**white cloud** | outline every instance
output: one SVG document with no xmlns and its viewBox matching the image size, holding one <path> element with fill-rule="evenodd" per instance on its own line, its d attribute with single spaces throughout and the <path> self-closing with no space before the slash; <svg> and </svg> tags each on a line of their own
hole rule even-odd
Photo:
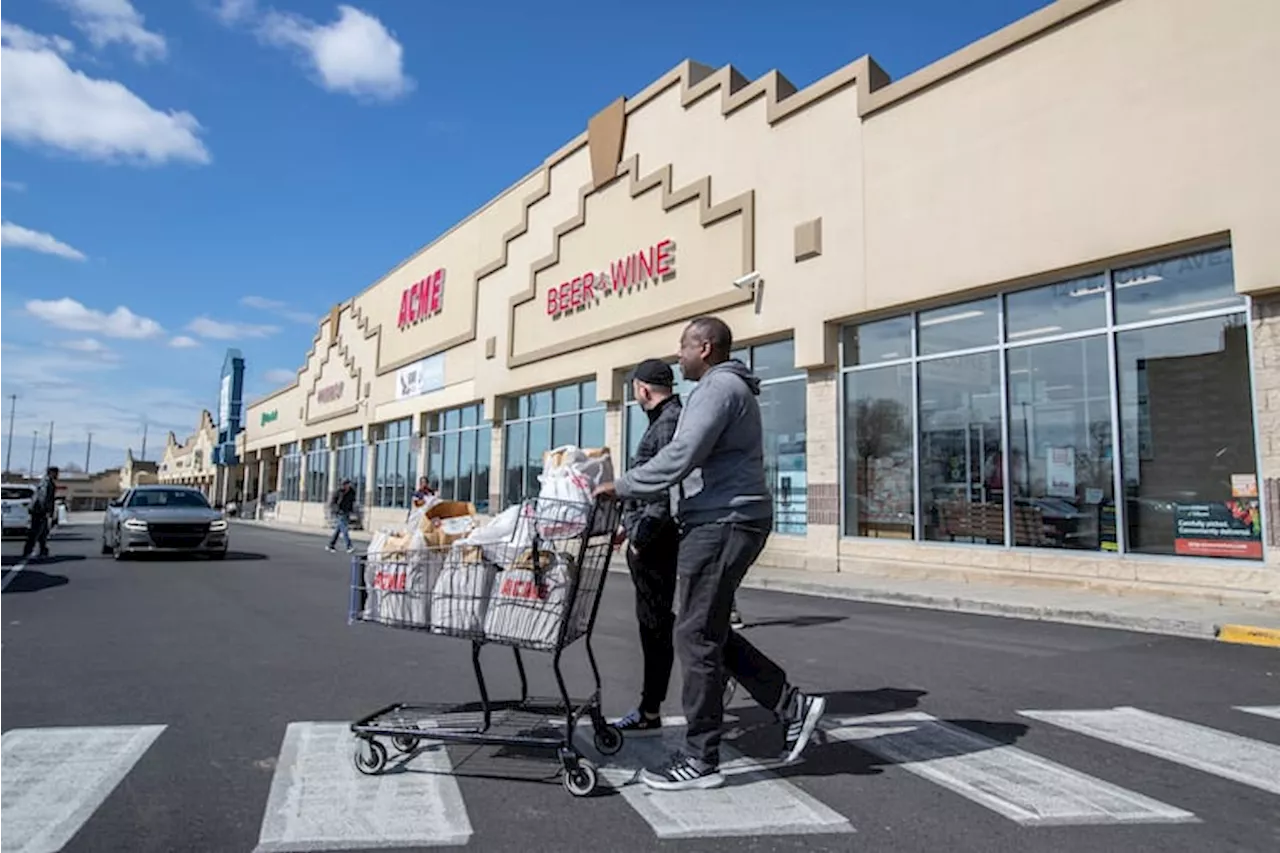
<svg viewBox="0 0 1280 853">
<path fill-rule="evenodd" d="M 287 302 L 254 295 L 241 297 L 240 304 L 246 307 L 275 314 L 292 322 L 308 325 L 314 325 L 319 323 L 321 318 L 311 313 L 293 308 Z"/>
<path fill-rule="evenodd" d="M 0 245 L 11 248 L 25 249 L 79 261 L 83 261 L 87 258 L 82 252 L 44 232 L 36 231 L 7 221 L 0 224 Z"/>
<path fill-rule="evenodd" d="M 18 192 L 23 192 L 27 189 L 25 183 L 14 181 L 3 181 L 3 189 Z"/>
<path fill-rule="evenodd" d="M 317 77 L 318 83 L 328 91 L 349 94 L 368 99 L 390 100 L 411 92 L 416 83 L 403 70 L 403 46 L 378 18 L 349 5 L 339 5 L 337 21 L 323 25 L 299 15 L 268 11 L 257 27 L 260 39 L 271 45 L 295 50 Z"/>
<path fill-rule="evenodd" d="M 134 57 L 137 61 L 144 62 L 154 59 L 164 59 L 167 54 L 167 45 L 164 37 L 145 28 L 143 17 L 128 0 L 59 0 L 60 4 L 70 12 L 73 22 L 88 38 L 95 48 L 101 49 L 112 43 L 121 43 L 132 47 Z"/>
<path fill-rule="evenodd" d="M 250 18 L 257 13 L 255 0 L 221 0 L 214 13 L 225 24 L 233 24 Z"/>
<path fill-rule="evenodd" d="M 22 50 L 34 51 L 43 50 L 51 50 L 62 55 L 69 55 L 74 53 L 74 43 L 62 36 L 46 36 L 35 33 L 15 24 L 5 21 L 0 21 L 0 40 L 6 45 Z"/>
<path fill-rule="evenodd" d="M 71 298 L 66 297 L 56 300 L 30 300 L 25 306 L 28 313 L 55 327 L 69 330 L 97 332 L 107 337 L 127 339 L 145 339 L 154 337 L 163 333 L 162 327 L 154 320 L 135 314 L 124 306 L 118 306 L 109 314 L 90 308 Z"/>
<path fill-rule="evenodd" d="M 214 340 L 231 340 L 243 338 L 260 338 L 269 336 L 279 332 L 279 328 L 271 325 L 260 325 L 219 321 L 202 316 L 190 322 L 187 326 L 187 330 L 203 338 Z"/>
<path fill-rule="evenodd" d="M 104 354 L 109 352 L 108 348 L 101 342 L 94 338 L 84 338 L 65 342 L 66 348 L 80 352 L 96 354 Z"/>
<path fill-rule="evenodd" d="M 279 368 L 267 370 L 264 375 L 264 379 L 273 386 L 286 385 L 296 381 L 298 377 L 298 372 L 294 370 Z"/>
<path fill-rule="evenodd" d="M 28 38 L 10 38 L 7 29 L 0 53 L 0 128 L 5 139 L 32 146 L 46 146 L 89 159 L 112 161 L 124 160 L 154 164 L 177 161 L 207 164 L 211 158 L 199 136 L 201 125 L 189 111 L 158 111 L 117 81 L 92 78 L 70 67 L 53 48 L 32 43 Z"/>
<path fill-rule="evenodd" d="M 169 346 L 174 348 L 183 349 L 195 348 L 201 346 L 200 342 L 190 336 L 180 335 L 172 338 L 169 342 Z"/>
</svg>

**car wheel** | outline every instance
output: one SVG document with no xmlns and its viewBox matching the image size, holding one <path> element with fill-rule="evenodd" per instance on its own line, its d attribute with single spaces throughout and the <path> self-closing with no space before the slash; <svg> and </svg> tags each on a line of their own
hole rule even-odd
<svg viewBox="0 0 1280 853">
<path fill-rule="evenodd" d="M 102 540 L 101 547 L 101 553 L 104 555 L 109 555 L 113 554 L 113 550 L 111 546 L 107 543 L 105 535 Z"/>
<path fill-rule="evenodd" d="M 112 554 L 113 558 L 117 561 L 122 561 L 128 558 L 128 553 L 122 548 L 119 533 L 117 532 L 113 545 Z"/>
</svg>

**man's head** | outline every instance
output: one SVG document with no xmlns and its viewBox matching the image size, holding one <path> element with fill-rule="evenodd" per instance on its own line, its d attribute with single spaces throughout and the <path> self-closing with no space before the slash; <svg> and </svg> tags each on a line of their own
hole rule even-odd
<svg viewBox="0 0 1280 853">
<path fill-rule="evenodd" d="M 352 483 L 350 479 L 346 479 L 344 478 L 341 482 L 341 488 L 344 490 L 348 490 L 352 488 Z"/>
<path fill-rule="evenodd" d="M 637 366 L 632 375 L 633 391 L 634 397 L 645 411 L 649 411 L 673 394 L 674 378 L 671 367 L 659 359 L 648 359 Z"/>
<path fill-rule="evenodd" d="M 59 469 L 56 467 L 49 467 L 47 470 L 47 476 L 52 479 L 56 480 L 59 475 Z"/>
<path fill-rule="evenodd" d="M 700 317 L 691 321 L 685 329 L 681 337 L 678 356 L 682 374 L 691 381 L 698 381 L 711 367 L 729 360 L 733 344 L 732 332 L 726 323 L 715 317 Z"/>
</svg>

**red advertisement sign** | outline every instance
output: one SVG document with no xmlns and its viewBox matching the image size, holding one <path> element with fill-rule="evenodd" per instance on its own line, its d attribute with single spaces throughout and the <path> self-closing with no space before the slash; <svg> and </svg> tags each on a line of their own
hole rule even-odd
<svg viewBox="0 0 1280 853">
<path fill-rule="evenodd" d="M 402 330 L 422 320 L 442 312 L 443 290 L 445 275 L 444 269 L 439 269 L 405 289 L 402 293 L 397 326 Z"/>
<path fill-rule="evenodd" d="M 547 290 L 546 314 L 553 317 L 594 304 L 602 297 L 664 278 L 675 270 L 675 242 L 670 239 L 665 239 L 642 250 L 633 252 L 610 263 L 608 272 L 586 272 Z"/>
</svg>

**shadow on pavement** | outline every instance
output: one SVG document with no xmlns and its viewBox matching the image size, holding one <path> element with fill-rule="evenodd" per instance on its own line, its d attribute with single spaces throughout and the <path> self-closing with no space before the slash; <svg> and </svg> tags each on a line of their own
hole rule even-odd
<svg viewBox="0 0 1280 853">
<path fill-rule="evenodd" d="M 16 576 L 9 585 L 4 588 L 3 594 L 38 592 L 48 589 L 67 585 L 70 581 L 66 576 L 49 574 L 29 568 Z"/>
<path fill-rule="evenodd" d="M 229 551 L 224 559 L 227 561 L 252 561 L 265 560 L 269 559 L 268 555 L 254 552 Z"/>
<path fill-rule="evenodd" d="M 206 561 L 215 562 L 211 559 L 199 553 L 159 553 L 135 552 L 127 555 L 127 560 L 135 562 L 157 562 L 188 561 L 195 562 Z M 254 552 L 229 551 L 222 560 L 229 561 L 256 561 L 269 559 L 268 555 Z"/>
<path fill-rule="evenodd" d="M 818 615 L 814 614 L 772 619 L 764 619 L 746 622 L 742 630 L 767 627 L 813 627 L 831 624 L 847 620 L 848 616 L 840 615 Z"/>
</svg>

